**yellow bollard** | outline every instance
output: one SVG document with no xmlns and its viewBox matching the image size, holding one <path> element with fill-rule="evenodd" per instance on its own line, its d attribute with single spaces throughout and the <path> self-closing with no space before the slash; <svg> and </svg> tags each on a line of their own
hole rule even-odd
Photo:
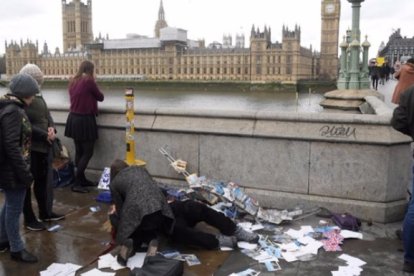
<svg viewBox="0 0 414 276">
<path fill-rule="evenodd" d="M 135 160 L 135 149 L 134 132 L 135 128 L 134 123 L 134 112 L 135 114 L 134 105 L 134 93 L 133 88 L 128 88 L 125 90 L 126 110 L 126 160 L 125 160 L 128 165 L 135 165 L 142 166 L 146 164 L 143 160 Z"/>
</svg>

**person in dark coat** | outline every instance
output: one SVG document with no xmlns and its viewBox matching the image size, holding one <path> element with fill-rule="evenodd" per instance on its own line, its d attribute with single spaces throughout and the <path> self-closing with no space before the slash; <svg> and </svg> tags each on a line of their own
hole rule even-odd
<svg viewBox="0 0 414 276">
<path fill-rule="evenodd" d="M 30 75 L 24 74 L 16 74 L 10 81 L 9 86 L 10 92 L 0 99 L 0 187 L 3 191 L 5 196 L 4 204 L 0 214 L 0 251 L 10 250 L 11 259 L 22 262 L 38 262 L 37 258 L 26 250 L 24 243 L 20 236 L 19 219 L 22 212 L 25 197 L 27 189 L 31 186 L 33 179 L 30 169 L 30 152 L 32 129 L 30 122 L 24 110 L 24 107 L 30 105 L 35 95 L 40 91 L 37 82 Z"/>
<path fill-rule="evenodd" d="M 157 232 L 161 232 L 171 233 L 174 220 L 174 215 L 163 194 L 155 182 L 144 167 L 136 166 L 129 166 L 123 161 L 119 160 L 115 160 L 111 166 L 111 180 L 110 187 L 112 199 L 115 206 L 116 213 L 110 214 L 111 223 L 116 229 L 116 233 L 115 240 L 117 244 L 128 248 L 127 252 L 118 256 L 118 260 L 121 264 L 125 264 L 129 256 L 133 253 L 133 249 L 137 249 L 144 243 L 148 243 L 157 237 Z"/>
<path fill-rule="evenodd" d="M 90 61 L 86 60 L 80 64 L 77 74 L 70 80 L 69 86 L 70 106 L 70 111 L 66 123 L 64 135 L 73 139 L 75 146 L 75 164 L 76 168 L 75 181 L 71 191 L 85 193 L 89 192 L 87 186 L 95 186 L 98 184 L 87 179 L 85 175 L 85 171 L 89 162 L 93 155 L 95 142 L 98 138 L 98 129 L 96 121 L 96 117 L 98 114 L 98 101 L 103 102 L 104 96 L 98 87 L 95 80 L 94 64 Z"/>
<path fill-rule="evenodd" d="M 257 234 L 248 232 L 238 226 L 230 219 L 223 214 L 199 202 L 192 200 L 168 202 L 160 188 L 144 167 L 128 166 L 124 161 L 115 160 L 111 167 L 111 181 L 110 188 L 116 212 L 112 212 L 110 216 L 111 222 L 116 229 L 116 242 L 122 245 L 118 261 L 125 266 L 128 257 L 138 248 L 141 243 L 148 243 L 157 237 L 157 232 L 167 235 L 174 241 L 183 244 L 208 249 L 216 249 L 220 247 L 235 247 L 237 241 L 257 242 L 259 238 Z M 193 228 L 198 222 L 205 222 L 218 230 L 219 234 L 206 233 Z"/>
<path fill-rule="evenodd" d="M 55 221 L 64 219 L 64 215 L 56 213 L 52 211 L 53 199 L 53 189 L 51 179 L 47 177 L 51 172 L 52 153 L 51 146 L 56 137 L 56 131 L 53 120 L 49 111 L 46 103 L 40 91 L 34 98 L 32 103 L 25 110 L 32 126 L 32 130 L 34 134 L 34 138 L 31 145 L 31 171 L 34 178 L 33 190 L 36 198 L 38 207 L 40 220 L 45 221 Z M 32 207 L 31 187 L 26 193 L 23 211 L 24 217 L 24 223 L 27 229 L 34 231 L 46 230 L 46 226 L 37 219 Z M 40 88 L 43 83 L 43 73 L 37 65 L 28 63 L 20 69 L 20 73 L 26 73 L 33 77 L 37 82 Z M 40 140 L 35 138 L 40 136 Z"/>
<path fill-rule="evenodd" d="M 402 92 L 399 101 L 399 105 L 394 109 L 393 116 L 391 122 L 393 128 L 405 134 L 410 136 L 414 141 L 414 86 L 411 86 L 410 88 Z M 406 214 L 404 219 L 403 226 L 402 236 L 404 248 L 404 260 L 403 271 L 405 272 L 414 273 L 414 197 L 412 197 L 409 203 Z M 412 191 L 414 191 L 414 182 L 413 184 Z M 414 166 L 413 171 L 414 173 Z"/>
</svg>

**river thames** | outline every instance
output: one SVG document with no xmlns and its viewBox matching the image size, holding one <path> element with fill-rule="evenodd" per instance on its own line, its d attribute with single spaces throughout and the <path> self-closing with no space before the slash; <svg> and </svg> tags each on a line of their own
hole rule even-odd
<svg viewBox="0 0 414 276">
<path fill-rule="evenodd" d="M 189 109 L 218 110 L 234 111 L 238 110 L 247 111 L 280 111 L 313 113 L 322 111 L 323 109 L 319 104 L 323 98 L 322 93 L 313 92 L 311 93 L 304 93 L 264 91 L 197 91 L 189 90 L 181 91 L 163 90 L 137 89 L 134 91 L 135 99 L 135 110 L 142 110 L 158 108 L 169 108 L 185 110 Z M 47 104 L 51 108 L 63 105 L 69 107 L 69 97 L 66 88 L 43 88 L 42 92 Z M 123 88 L 110 88 L 100 87 L 105 96 L 104 102 L 99 103 L 99 107 L 123 107 L 125 104 Z M 5 94 L 8 90 L 4 87 L 0 87 L 0 95 Z"/>
</svg>

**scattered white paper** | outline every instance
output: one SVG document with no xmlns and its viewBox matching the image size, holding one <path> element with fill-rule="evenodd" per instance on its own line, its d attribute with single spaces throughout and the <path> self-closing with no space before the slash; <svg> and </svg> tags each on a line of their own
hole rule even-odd
<svg viewBox="0 0 414 276">
<path fill-rule="evenodd" d="M 363 239 L 363 235 L 362 233 L 348 230 L 342 230 L 341 229 L 340 234 L 344 239 L 351 238 L 361 239 L 361 240 Z"/>
<path fill-rule="evenodd" d="M 294 254 L 295 253 L 289 252 L 282 252 L 281 255 L 282 253 L 282 257 L 286 260 L 284 261 L 291 262 L 296 261 L 297 259 Z"/>
<path fill-rule="evenodd" d="M 299 250 L 299 248 L 296 244 L 295 242 L 290 242 L 292 243 L 282 244 L 280 247 L 281 249 L 286 251 L 290 251 L 290 252 Z"/>
<path fill-rule="evenodd" d="M 136 254 L 128 259 L 127 266 L 129 268 L 132 270 L 134 269 L 132 268 L 138 267 L 136 268 L 141 268 L 144 262 L 145 256 L 146 256 L 146 252 L 137 252 Z"/>
<path fill-rule="evenodd" d="M 117 273 L 113 272 L 103 272 L 95 268 L 87 272 L 81 274 L 81 276 L 113 276 Z"/>
<path fill-rule="evenodd" d="M 240 249 L 248 249 L 252 250 L 256 249 L 258 245 L 255 243 L 250 243 L 243 241 L 239 241 L 237 244 Z"/>
<path fill-rule="evenodd" d="M 77 270 L 82 267 L 82 266 L 70 263 L 63 264 L 61 263 L 53 263 L 45 270 L 40 272 L 40 276 L 53 276 L 57 275 L 74 276 Z"/>
<path fill-rule="evenodd" d="M 366 264 L 367 263 L 358 258 L 350 256 L 351 255 L 345 254 L 343 254 L 338 257 L 339 258 L 346 261 L 347 262 L 349 266 L 354 266 L 358 267 L 362 266 Z"/>
</svg>

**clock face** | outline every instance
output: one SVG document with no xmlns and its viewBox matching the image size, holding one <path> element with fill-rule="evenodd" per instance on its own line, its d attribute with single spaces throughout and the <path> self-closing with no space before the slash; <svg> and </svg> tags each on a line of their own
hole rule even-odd
<svg viewBox="0 0 414 276">
<path fill-rule="evenodd" d="M 335 10 L 335 5 L 333 4 L 327 4 L 325 7 L 325 12 L 329 14 L 334 12 Z"/>
</svg>

